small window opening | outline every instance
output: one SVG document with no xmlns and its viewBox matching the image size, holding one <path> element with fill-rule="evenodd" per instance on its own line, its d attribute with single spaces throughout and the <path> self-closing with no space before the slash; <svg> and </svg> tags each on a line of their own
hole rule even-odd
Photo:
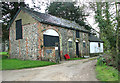
<svg viewBox="0 0 120 83">
<path fill-rule="evenodd" d="M 20 19 L 21 20 L 17 20 L 16 23 L 16 40 L 24 38 L 22 36 L 22 20 Z"/>
</svg>

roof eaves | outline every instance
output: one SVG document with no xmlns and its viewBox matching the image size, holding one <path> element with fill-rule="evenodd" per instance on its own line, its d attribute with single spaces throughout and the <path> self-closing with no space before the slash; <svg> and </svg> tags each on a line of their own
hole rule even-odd
<svg viewBox="0 0 120 83">
<path fill-rule="evenodd" d="M 35 14 L 33 14 L 35 13 L 31 11 L 33 10 L 28 10 L 25 8 L 21 7 L 16 14 L 11 22 L 9 27 L 10 27 L 12 23 L 18 14 L 19 14 L 20 10 L 22 10 L 26 12 L 30 15 L 35 19 L 39 21 L 40 22 L 47 24 L 53 25 L 66 28 L 74 30 L 78 30 L 84 32 L 89 33 L 89 31 L 84 29 L 84 30 L 77 27 L 78 28 L 68 27 L 60 24 L 56 24 L 54 23 L 48 22 L 42 19 L 38 16 Z M 75 21 L 74 23 L 76 24 Z"/>
<path fill-rule="evenodd" d="M 91 34 L 90 33 L 89 40 L 91 42 L 104 42 L 102 40 L 95 36 Z"/>
<path fill-rule="evenodd" d="M 57 26 L 66 28 L 74 30 L 78 30 L 84 32 L 89 33 L 89 31 L 84 29 L 85 30 L 78 28 L 68 27 L 63 25 L 54 23 L 48 22 L 42 19 L 38 16 L 35 14 L 33 14 L 35 13 L 30 10 L 32 13 L 32 18 L 33 17 L 40 22 L 52 25 L 56 25 Z M 31 13 L 29 12 L 24 8 L 22 9 L 25 9 L 30 15 Z M 77 22 L 72 21 L 77 25 L 79 25 L 75 23 Z M 60 19 L 62 19 L 61 17 Z M 63 20 L 65 20 L 64 18 Z"/>
<path fill-rule="evenodd" d="M 91 42 L 99 42 L 104 43 L 104 41 L 100 40 L 102 41 L 94 41 L 88 40 Z"/>
<path fill-rule="evenodd" d="M 61 27 L 74 30 L 79 30 L 79 31 L 88 33 L 90 32 L 86 30 L 86 31 L 74 28 L 70 27 L 68 27 L 58 24 L 52 23 L 45 21 L 39 21 L 46 24 L 49 24 L 55 26 Z"/>
<path fill-rule="evenodd" d="M 32 12 L 33 13 L 28 12 L 25 8 L 21 8 L 24 9 L 22 10 L 26 12 L 34 18 L 40 22 L 44 21 L 41 19 L 36 15 Z"/>
</svg>

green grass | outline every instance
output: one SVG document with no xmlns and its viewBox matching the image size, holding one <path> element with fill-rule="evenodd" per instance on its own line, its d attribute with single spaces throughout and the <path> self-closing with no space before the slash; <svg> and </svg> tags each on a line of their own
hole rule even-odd
<svg viewBox="0 0 120 83">
<path fill-rule="evenodd" d="M 8 58 L 8 55 L 3 55 L 1 56 L 0 54 L 0 59 L 6 59 Z M 2 57 L 3 58 L 1 58 L 1 57 Z"/>
<path fill-rule="evenodd" d="M 2 68 L 2 59 L 0 57 L 0 71 Z"/>
<path fill-rule="evenodd" d="M 8 55 L 8 52 L 0 52 L 0 55 Z"/>
<path fill-rule="evenodd" d="M 71 58 L 66 60 L 75 60 L 86 59 L 81 57 L 79 58 Z"/>
<path fill-rule="evenodd" d="M 38 61 L 28 60 L 22 61 L 24 60 L 14 59 L 3 59 L 2 62 L 2 70 L 10 70 L 19 69 L 28 68 L 41 67 L 51 65 L 57 64 L 56 63 L 45 61 Z"/>
<path fill-rule="evenodd" d="M 97 79 L 101 81 L 118 81 L 118 70 L 112 67 L 106 65 L 102 65 L 102 66 L 97 65 L 96 68 L 97 75 Z"/>
<path fill-rule="evenodd" d="M 90 58 L 89 60 L 94 60 L 98 58 L 96 57 L 92 57 L 94 58 Z"/>
</svg>

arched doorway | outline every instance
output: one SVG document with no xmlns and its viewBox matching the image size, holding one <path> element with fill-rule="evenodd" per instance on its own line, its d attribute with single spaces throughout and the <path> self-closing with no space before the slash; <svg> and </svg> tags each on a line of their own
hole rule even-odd
<svg viewBox="0 0 120 83">
<path fill-rule="evenodd" d="M 45 47 L 51 47 L 55 46 L 55 43 L 59 42 L 59 35 L 56 31 L 52 29 L 50 29 L 46 30 L 43 34 L 44 44 Z"/>
<path fill-rule="evenodd" d="M 43 32 L 43 43 L 45 48 L 45 52 L 48 57 L 49 55 L 54 55 L 55 54 L 55 56 L 56 58 L 60 58 L 61 59 L 60 57 L 60 44 L 59 44 L 59 35 L 58 32 L 56 32 L 54 29 L 48 29 L 48 30 L 46 30 L 45 32 Z M 58 49 L 55 48 L 55 47 L 58 47 Z M 58 45 L 58 46 L 55 45 Z M 53 52 L 54 52 L 54 53 Z M 52 54 L 53 53 L 53 54 Z"/>
</svg>

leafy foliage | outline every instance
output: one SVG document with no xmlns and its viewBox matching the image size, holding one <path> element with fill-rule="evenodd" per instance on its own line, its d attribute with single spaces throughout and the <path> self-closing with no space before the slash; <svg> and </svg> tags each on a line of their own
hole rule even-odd
<svg viewBox="0 0 120 83">
<path fill-rule="evenodd" d="M 2 16 L 3 14 L 2 21 L 3 19 L 4 23 L 2 23 L 2 33 L 3 31 L 2 38 L 3 42 L 4 41 L 8 39 L 9 34 L 9 30 L 7 29 L 7 25 L 8 26 L 10 22 L 13 18 L 20 7 L 20 6 L 24 7 L 28 7 L 28 5 L 27 5 L 23 2 L 18 2 L 20 3 L 16 2 L 2 2 Z"/>
<path fill-rule="evenodd" d="M 51 5 L 47 7 L 46 12 L 47 12 L 52 15 L 63 18 L 69 20 L 74 21 L 80 25 L 83 26 L 85 26 L 86 29 L 89 30 L 90 30 L 91 26 L 90 28 L 87 24 L 86 26 L 85 19 L 85 15 L 86 16 L 90 15 L 84 10 L 85 6 L 86 5 L 80 6 L 82 7 L 78 6 L 75 6 L 75 2 L 54 2 L 50 4 Z"/>
<path fill-rule="evenodd" d="M 116 21 L 115 23 L 116 19 L 115 21 L 116 18 L 112 16 L 114 14 L 112 13 L 111 13 L 110 9 L 112 8 L 114 4 L 113 4 L 109 2 L 97 2 L 95 3 L 90 3 L 92 9 L 94 10 L 95 14 L 95 20 L 97 24 L 98 22 L 98 26 L 100 30 L 100 38 L 103 39 L 104 43 L 105 50 L 104 48 L 105 52 L 106 51 L 112 48 L 115 48 L 116 46 L 116 31 L 115 26 L 116 28 Z"/>
<path fill-rule="evenodd" d="M 116 81 L 116 83 L 117 83 L 118 79 L 118 75 L 120 75 L 118 73 L 120 72 L 116 71 L 118 70 L 114 68 L 106 65 L 105 64 L 101 65 L 103 66 L 97 65 L 96 67 L 97 77 L 96 75 L 97 79 L 99 79 L 101 81 Z M 99 64 L 99 59 L 97 63 L 98 64 Z"/>
</svg>

